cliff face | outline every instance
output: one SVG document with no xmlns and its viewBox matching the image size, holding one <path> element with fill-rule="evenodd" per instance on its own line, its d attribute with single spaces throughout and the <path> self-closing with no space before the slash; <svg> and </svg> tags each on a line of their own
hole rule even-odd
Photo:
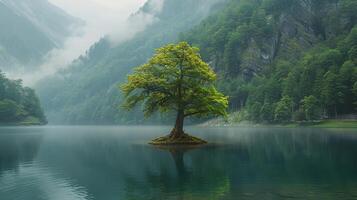
<svg viewBox="0 0 357 200">
<path fill-rule="evenodd" d="M 213 66 L 220 78 L 218 85 L 223 92 L 230 96 L 230 106 L 232 110 L 247 110 L 248 119 L 259 121 L 290 120 L 294 117 L 302 119 L 310 114 L 304 114 L 304 106 L 302 102 L 314 104 L 314 117 L 329 116 L 335 116 L 339 113 L 346 114 L 353 112 L 357 98 L 354 87 L 357 79 L 357 67 L 354 58 L 356 46 L 355 39 L 357 20 L 357 2 L 353 0 L 263 0 L 259 1 L 237 0 L 231 0 L 223 10 L 215 15 L 208 18 L 192 30 L 185 34 L 182 38 L 199 47 L 203 58 Z M 285 117 L 280 118 L 283 112 Z"/>
<path fill-rule="evenodd" d="M 243 51 L 242 62 L 243 74 L 249 78 L 250 78 L 269 66 L 277 59 L 285 59 L 293 61 L 301 56 L 301 53 L 314 46 L 319 40 L 318 36 L 314 29 L 313 21 L 315 13 L 311 1 L 300 1 L 299 4 L 290 9 L 282 13 L 273 20 L 274 16 L 268 14 L 266 17 L 271 20 L 273 31 L 269 37 L 264 38 L 260 46 L 257 43 L 254 38 L 250 40 L 247 49 Z"/>
<path fill-rule="evenodd" d="M 262 72 L 278 59 L 283 59 L 295 62 L 304 52 L 320 42 L 331 38 L 343 32 L 343 28 L 347 26 L 351 23 L 347 18 L 339 14 L 341 7 L 341 1 L 337 0 L 326 1 L 302 0 L 277 0 L 275 1 L 231 1 L 229 6 L 226 7 L 223 12 L 207 19 L 202 24 L 186 34 L 183 38 L 200 47 L 204 58 L 218 71 L 236 76 L 241 73 L 246 79 L 250 79 L 256 75 Z"/>
</svg>

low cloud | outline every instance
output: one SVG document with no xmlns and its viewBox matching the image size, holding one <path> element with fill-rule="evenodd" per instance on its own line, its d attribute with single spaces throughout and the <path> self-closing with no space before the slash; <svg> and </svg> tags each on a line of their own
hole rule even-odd
<svg viewBox="0 0 357 200">
<path fill-rule="evenodd" d="M 150 14 L 144 13 L 138 13 L 128 19 L 131 14 L 136 12 L 145 2 L 146 0 L 75 0 L 48 0 L 52 3 L 63 9 L 71 15 L 79 18 L 85 21 L 85 26 L 78 29 L 74 35 L 66 40 L 62 48 L 51 50 L 45 58 L 45 62 L 35 71 L 31 73 L 27 72 L 22 74 L 17 74 L 17 78 L 23 79 L 26 85 L 33 85 L 38 81 L 47 76 L 54 74 L 59 70 L 65 68 L 71 64 L 73 60 L 77 59 L 80 55 L 84 55 L 89 48 L 102 37 L 108 36 L 113 45 L 116 45 L 131 38 L 138 32 L 144 30 L 147 25 L 151 24 L 157 20 L 154 15 L 154 13 Z M 163 6 L 164 0 L 151 0 L 150 5 L 154 10 L 156 12 L 160 12 Z"/>
<path fill-rule="evenodd" d="M 137 33 L 144 30 L 147 26 L 157 21 L 158 19 L 154 16 L 157 14 L 161 12 L 163 7 L 164 3 L 165 0 L 149 0 L 148 5 L 151 9 L 149 13 L 140 12 L 136 12 L 135 15 L 132 15 L 133 12 L 129 13 L 131 14 L 130 18 L 123 23 L 121 24 L 124 26 L 120 27 L 118 26 L 110 31 L 108 33 L 109 38 L 113 45 L 117 45 L 119 43 L 127 40 L 130 39 Z"/>
</svg>

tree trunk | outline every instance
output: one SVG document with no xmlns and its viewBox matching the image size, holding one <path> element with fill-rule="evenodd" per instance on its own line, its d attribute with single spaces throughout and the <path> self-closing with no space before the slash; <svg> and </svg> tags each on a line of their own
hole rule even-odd
<svg viewBox="0 0 357 200">
<path fill-rule="evenodd" d="M 179 110 L 177 114 L 177 116 L 174 128 L 173 129 L 171 132 L 170 137 L 177 138 L 178 138 L 184 134 L 183 128 L 184 122 L 184 112 L 183 110 Z"/>
</svg>

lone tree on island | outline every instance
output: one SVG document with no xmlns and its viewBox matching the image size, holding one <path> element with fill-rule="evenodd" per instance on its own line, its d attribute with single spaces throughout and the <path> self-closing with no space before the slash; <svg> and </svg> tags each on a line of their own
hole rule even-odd
<svg viewBox="0 0 357 200">
<path fill-rule="evenodd" d="M 187 42 L 180 42 L 180 43 L 167 45 L 156 50 L 156 54 L 146 63 L 136 68 L 133 74 L 128 76 L 128 82 L 122 85 L 121 88 L 125 96 L 124 108 L 131 109 L 139 103 L 143 102 L 145 116 L 149 116 L 156 111 L 165 112 L 172 110 L 177 112 L 176 122 L 174 127 L 169 135 L 153 140 L 150 144 L 193 144 L 206 143 L 202 140 L 185 134 L 183 128 L 185 118 L 191 116 L 201 117 L 209 115 L 220 116 L 227 116 L 226 109 L 228 105 L 228 97 L 217 91 L 213 84 L 216 79 L 216 75 L 209 65 L 202 60 L 199 54 L 199 49 L 195 47 L 191 47 Z"/>
</svg>

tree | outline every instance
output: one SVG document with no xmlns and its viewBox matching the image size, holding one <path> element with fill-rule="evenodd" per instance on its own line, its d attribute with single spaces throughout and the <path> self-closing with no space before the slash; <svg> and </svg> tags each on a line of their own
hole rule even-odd
<svg viewBox="0 0 357 200">
<path fill-rule="evenodd" d="M 200 117 L 209 115 L 226 116 L 226 109 L 228 105 L 228 98 L 216 90 L 213 84 L 216 79 L 216 75 L 207 63 L 203 62 L 199 54 L 199 49 L 191 46 L 186 42 L 181 42 L 177 44 L 170 44 L 156 50 L 156 54 L 146 63 L 136 68 L 133 74 L 128 76 L 128 82 L 122 85 L 121 89 L 125 95 L 125 101 L 123 105 L 126 109 L 131 109 L 141 102 L 144 102 L 144 112 L 147 117 L 156 111 L 166 112 L 172 110 L 176 111 L 177 115 L 175 125 L 170 135 L 171 139 L 179 138 L 184 135 L 183 127 L 185 118 L 191 116 L 196 116 Z"/>
<path fill-rule="evenodd" d="M 32 124 L 43 124 L 47 123 L 46 118 L 43 112 L 38 98 L 34 90 L 22 86 L 22 80 L 11 80 L 6 78 L 4 74 L 0 71 L 0 123 L 25 123 L 29 125 Z"/>
<path fill-rule="evenodd" d="M 292 99 L 288 96 L 283 96 L 281 100 L 277 103 L 274 113 L 274 117 L 275 121 L 280 122 L 287 121 L 291 120 L 293 111 L 293 103 Z"/>
<path fill-rule="evenodd" d="M 341 10 L 344 17 L 347 18 L 348 22 L 347 24 L 347 28 L 351 28 L 356 24 L 357 20 L 357 11 L 356 13 L 357 6 L 357 2 L 354 0 L 342 0 L 341 3 Z"/>
<path fill-rule="evenodd" d="M 319 111 L 319 103 L 315 96 L 311 95 L 309 96 L 305 96 L 301 103 L 302 109 L 305 114 L 305 119 L 309 121 L 311 120 L 318 119 L 320 114 Z"/>
<path fill-rule="evenodd" d="M 354 102 L 355 110 L 357 110 L 357 81 L 356 81 L 353 86 L 353 87 L 352 91 L 353 89 L 354 99 L 355 101 Z"/>
<path fill-rule="evenodd" d="M 355 63 L 357 63 L 357 45 L 356 45 L 352 47 L 351 48 L 348 53 L 350 60 L 354 62 Z"/>
<path fill-rule="evenodd" d="M 18 105 L 14 101 L 10 100 L 2 100 L 4 101 L 0 101 L 0 122 L 10 122 L 18 120 L 19 118 L 23 118 L 24 112 L 24 110 Z"/>
<path fill-rule="evenodd" d="M 322 88 L 321 93 L 323 104 L 328 108 L 333 108 L 333 112 L 335 116 L 336 118 L 337 116 L 337 105 L 342 104 L 344 99 L 340 84 L 338 82 L 338 78 L 336 74 L 330 71 L 329 71 L 324 75 L 324 79 Z"/>
<path fill-rule="evenodd" d="M 249 119 L 253 121 L 258 122 L 260 121 L 260 115 L 263 105 L 259 102 L 252 102 L 248 107 L 248 111 Z"/>
</svg>

